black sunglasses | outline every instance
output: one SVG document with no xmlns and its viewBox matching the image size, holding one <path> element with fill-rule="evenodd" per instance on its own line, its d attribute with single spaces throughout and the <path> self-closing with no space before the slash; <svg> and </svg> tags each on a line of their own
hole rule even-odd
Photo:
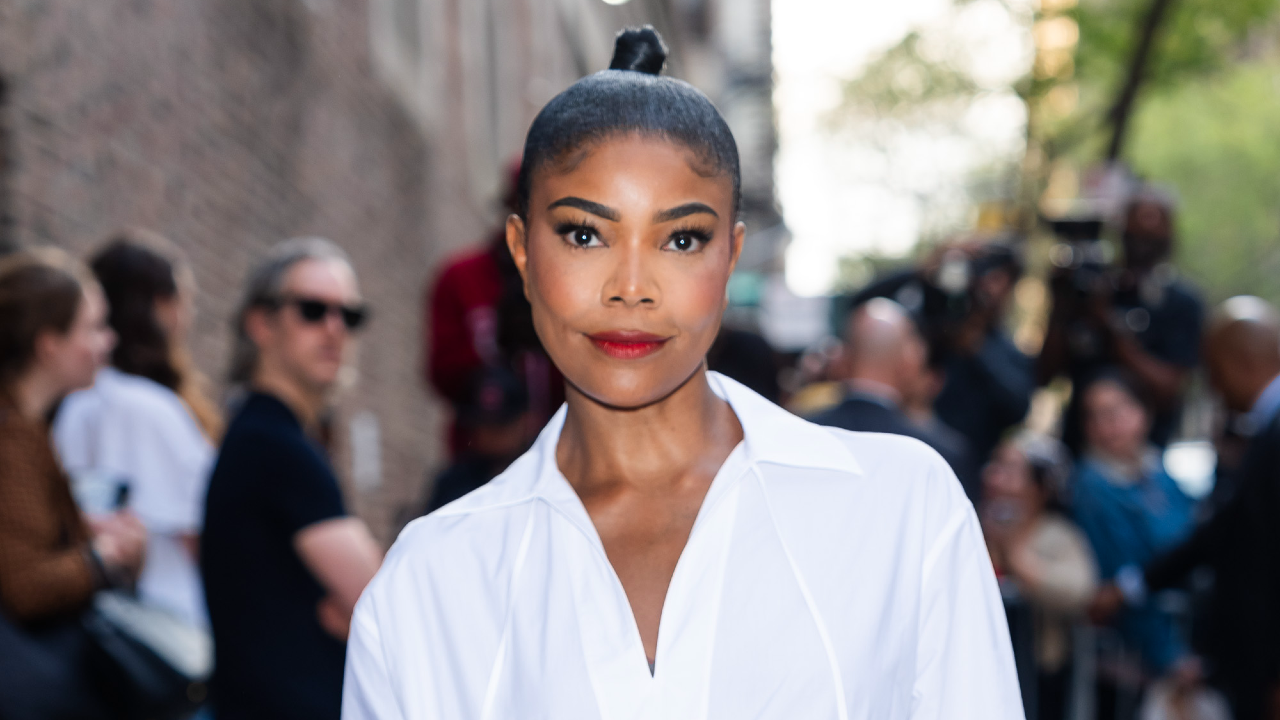
<svg viewBox="0 0 1280 720">
<path fill-rule="evenodd" d="M 290 305 L 297 309 L 300 318 L 305 322 L 311 324 L 321 323 L 328 317 L 335 313 L 339 314 L 346 328 L 353 331 L 361 327 L 368 319 L 369 311 L 366 305 L 349 305 L 335 304 L 313 298 L 285 297 L 271 304 L 277 307 Z"/>
</svg>

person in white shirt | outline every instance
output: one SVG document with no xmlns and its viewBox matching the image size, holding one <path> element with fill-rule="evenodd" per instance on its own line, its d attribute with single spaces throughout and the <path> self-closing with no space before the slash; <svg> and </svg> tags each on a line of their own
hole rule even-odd
<svg viewBox="0 0 1280 720">
<path fill-rule="evenodd" d="M 491 483 L 408 526 L 357 605 L 348 646 L 343 713 L 350 720 L 839 718 L 1011 720 L 1024 717 L 1003 608 L 974 510 L 944 460 L 911 438 L 822 428 L 791 415 L 732 380 L 706 370 L 705 357 L 721 323 L 727 282 L 742 248 L 737 150 L 727 125 L 705 96 L 685 83 L 660 77 L 666 50 L 651 27 L 620 33 L 611 69 L 580 80 L 542 109 L 525 141 L 518 213 L 507 220 L 508 244 L 525 283 L 538 336 L 567 381 L 567 400 L 531 450 Z"/>
<path fill-rule="evenodd" d="M 141 601 L 168 611 L 191 626 L 206 627 L 208 622 L 196 558 L 206 487 L 214 456 L 212 441 L 220 434 L 220 417 L 200 390 L 201 377 L 189 364 L 183 347 L 193 317 L 194 281 L 188 268 L 177 261 L 178 251 L 161 237 L 143 230 L 126 230 L 113 237 L 92 259 L 91 266 L 109 302 L 109 323 L 119 339 L 112 355 L 112 366 L 99 370 L 93 387 L 69 395 L 58 411 L 54 426 L 55 444 L 85 510 L 94 511 L 92 498 L 104 485 L 128 487 L 127 504 L 142 521 L 148 532 L 147 557 L 137 586 Z"/>
</svg>

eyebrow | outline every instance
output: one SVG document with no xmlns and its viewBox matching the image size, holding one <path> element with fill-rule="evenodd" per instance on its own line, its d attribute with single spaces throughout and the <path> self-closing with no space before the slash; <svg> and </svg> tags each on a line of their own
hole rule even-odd
<svg viewBox="0 0 1280 720">
<path fill-rule="evenodd" d="M 567 196 L 554 201 L 546 209 L 550 210 L 560 207 L 572 207 L 614 222 L 621 220 L 621 212 L 599 203 L 574 196 Z"/>
<path fill-rule="evenodd" d="M 699 214 L 709 214 L 714 217 L 719 218 L 718 214 L 709 206 L 703 203 L 697 202 L 691 202 L 676 207 L 658 212 L 654 216 L 653 221 L 657 223 L 673 221 L 690 215 Z"/>
</svg>

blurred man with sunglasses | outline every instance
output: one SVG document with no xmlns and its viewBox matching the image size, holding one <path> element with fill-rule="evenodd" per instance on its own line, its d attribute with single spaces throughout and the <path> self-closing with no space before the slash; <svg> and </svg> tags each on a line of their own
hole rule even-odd
<svg viewBox="0 0 1280 720">
<path fill-rule="evenodd" d="M 218 718 L 339 718 L 346 636 L 354 604 L 380 564 L 381 552 L 364 523 L 346 513 L 338 482 L 324 451 L 314 440 L 318 421 L 341 372 L 354 334 L 368 316 L 347 254 L 326 239 L 304 238 L 282 242 L 250 276 L 237 319 L 231 379 L 248 392 L 228 429 L 209 485 L 201 558 L 216 654 L 214 702 Z"/>
</svg>

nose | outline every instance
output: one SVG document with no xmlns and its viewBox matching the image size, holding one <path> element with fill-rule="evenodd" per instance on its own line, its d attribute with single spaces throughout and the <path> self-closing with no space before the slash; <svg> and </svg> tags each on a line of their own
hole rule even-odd
<svg viewBox="0 0 1280 720">
<path fill-rule="evenodd" d="M 617 251 L 617 260 L 602 290 L 602 299 L 606 305 L 615 305 L 627 307 L 655 307 L 660 304 L 660 293 L 653 266 L 654 258 L 636 243 L 627 243 Z"/>
<path fill-rule="evenodd" d="M 340 312 L 330 310 L 325 316 L 324 321 L 324 327 L 326 332 L 331 335 L 343 338 L 349 333 L 347 329 Z"/>
</svg>

